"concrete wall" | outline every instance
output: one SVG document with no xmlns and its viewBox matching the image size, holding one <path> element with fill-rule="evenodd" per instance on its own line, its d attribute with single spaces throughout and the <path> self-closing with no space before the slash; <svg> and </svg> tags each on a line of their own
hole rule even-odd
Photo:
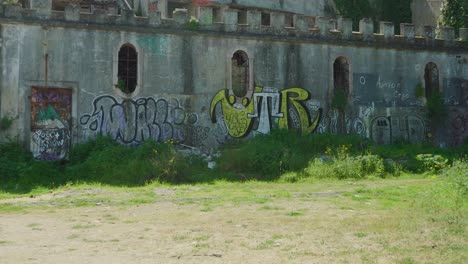
<svg viewBox="0 0 468 264">
<path fill-rule="evenodd" d="M 373 34 L 369 28 L 372 24 L 362 20 L 360 33 L 352 33 L 348 20 L 340 21 L 338 30 L 330 27 L 329 21 L 318 21 L 319 29 L 310 30 L 302 21 L 304 17 L 296 16 L 297 29 L 285 29 L 274 16 L 271 27 L 261 27 L 255 13 L 249 15 L 249 26 L 240 26 L 234 23 L 237 17 L 227 12 L 224 24 L 211 24 L 209 18 L 211 8 L 202 9 L 200 20 L 203 24 L 196 31 L 186 26 L 183 14 L 176 15 L 174 20 L 161 20 L 128 16 L 79 15 L 78 21 L 69 9 L 66 14 L 55 12 L 50 19 L 23 20 L 17 17 L 0 18 L 2 69 L 0 92 L 0 116 L 10 113 L 17 118 L 9 133 L 28 143 L 37 157 L 47 159 L 66 151 L 67 141 L 80 142 L 99 133 L 107 134 L 126 144 L 137 144 L 146 139 L 165 141 L 170 139 L 208 151 L 229 139 L 251 137 L 258 133 L 267 133 L 274 127 L 296 129 L 306 133 L 338 133 L 343 122 L 343 133 L 356 133 L 381 143 L 389 143 L 403 138 L 415 143 L 430 139 L 429 121 L 426 117 L 423 99 L 416 97 L 416 85 L 424 82 L 424 68 L 431 61 L 439 67 L 440 84 L 451 113 L 440 142 L 447 145 L 460 144 L 468 135 L 467 86 L 468 80 L 468 51 L 465 42 L 454 40 L 450 30 L 444 35 L 447 39 L 414 38 L 414 29 L 407 24 L 403 36 L 394 36 L 389 24 L 382 25 L 382 34 Z M 125 42 L 133 45 L 138 51 L 139 82 L 135 92 L 126 94 L 116 88 L 118 50 Z M 333 84 L 333 63 L 339 57 L 345 57 L 350 66 L 350 85 L 349 106 L 344 117 L 330 106 Z M 231 57 L 237 49 L 248 53 L 251 68 L 249 89 L 246 98 L 234 98 L 230 87 Z M 48 105 L 58 108 L 69 99 L 43 87 L 71 89 L 72 108 L 49 110 Z M 69 127 L 65 121 L 58 126 L 52 117 L 35 124 L 36 114 L 71 120 Z M 32 87 L 42 87 L 42 95 L 32 94 Z M 18 13 L 24 18 L 28 13 L 24 10 Z M 60 132 L 69 128 L 69 134 Z M 55 148 L 45 155 L 51 146 Z"/>
</svg>

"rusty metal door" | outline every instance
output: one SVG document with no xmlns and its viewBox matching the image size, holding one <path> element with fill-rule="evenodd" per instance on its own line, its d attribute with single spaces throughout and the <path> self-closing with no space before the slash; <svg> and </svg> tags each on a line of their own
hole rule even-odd
<svg viewBox="0 0 468 264">
<path fill-rule="evenodd" d="M 69 149 L 71 142 L 72 112 L 72 89 L 68 88 L 32 87 L 31 96 L 31 142 L 30 146 L 32 154 L 36 159 L 45 160 L 59 160 L 67 158 Z"/>
</svg>

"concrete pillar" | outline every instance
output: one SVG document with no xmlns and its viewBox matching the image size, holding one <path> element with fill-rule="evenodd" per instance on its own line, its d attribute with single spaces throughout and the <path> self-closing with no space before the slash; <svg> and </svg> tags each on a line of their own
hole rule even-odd
<svg viewBox="0 0 468 264">
<path fill-rule="evenodd" d="M 213 23 L 213 8 L 211 7 L 198 7 L 198 18 L 201 26 L 202 25 L 212 25 Z"/>
<path fill-rule="evenodd" d="M 149 10 L 148 19 L 148 23 L 153 26 L 156 26 L 161 24 L 161 16 L 162 16 L 161 12 L 157 11 L 157 9 L 153 9 L 155 10 Z"/>
<path fill-rule="evenodd" d="M 258 32 L 261 28 L 261 13 L 257 11 L 249 11 L 251 10 L 247 11 L 247 22 L 249 30 L 250 31 Z"/>
<path fill-rule="evenodd" d="M 455 31 L 453 27 L 441 27 L 439 28 L 440 32 L 440 38 L 444 40 L 451 41 L 453 41 L 455 38 Z"/>
<path fill-rule="evenodd" d="M 374 27 L 372 19 L 366 18 L 362 18 L 359 23 L 359 29 L 361 34 L 362 32 L 363 37 L 365 40 L 374 38 L 373 37 L 374 29 Z"/>
<path fill-rule="evenodd" d="M 189 21 L 189 17 L 187 9 L 175 9 L 175 11 L 173 13 L 173 18 L 176 23 L 176 24 L 181 25 L 185 24 Z"/>
<path fill-rule="evenodd" d="M 231 9 L 228 9 L 224 10 L 224 16 L 223 14 L 224 19 L 224 23 L 225 31 L 230 32 L 232 32 L 237 31 L 238 27 L 238 11 L 236 10 Z"/>
<path fill-rule="evenodd" d="M 330 32 L 330 20 L 329 18 L 321 17 L 317 17 L 316 22 L 319 28 L 320 34 L 322 36 L 328 36 Z"/>
<path fill-rule="evenodd" d="M 161 12 L 161 18 L 166 19 L 168 18 L 168 0 L 158 0 L 157 3 L 157 7 L 159 12 Z"/>
<path fill-rule="evenodd" d="M 400 26 L 400 34 L 406 38 L 406 39 L 410 40 L 414 40 L 415 38 L 415 26 L 412 24 L 405 23 L 401 23 Z"/>
<path fill-rule="evenodd" d="M 64 16 L 66 21 L 79 21 L 80 19 L 80 11 L 81 7 L 78 5 L 67 5 L 65 8 L 65 14 Z"/>
<path fill-rule="evenodd" d="M 17 5 L 5 5 L 4 8 L 4 16 L 8 18 L 21 18 L 22 16 L 22 10 L 21 6 Z"/>
<path fill-rule="evenodd" d="M 118 23 L 123 24 L 134 24 L 135 22 L 135 15 L 133 11 L 132 10 L 128 10 L 122 9 L 121 12 L 120 19 L 119 17 Z"/>
<path fill-rule="evenodd" d="M 395 34 L 394 24 L 391 22 L 380 22 L 380 35 L 381 33 L 384 37 L 384 39 L 390 39 L 394 38 Z"/>
<path fill-rule="evenodd" d="M 423 33 L 424 31 L 424 33 L 423 37 L 427 40 L 434 40 L 435 38 L 435 27 L 431 26 L 424 26 Z"/>
<path fill-rule="evenodd" d="M 271 13 L 271 25 L 275 31 L 284 31 L 285 29 L 285 15 L 281 13 Z"/>
<path fill-rule="evenodd" d="M 32 0 L 30 1 L 31 7 L 31 9 L 35 9 L 37 10 L 37 14 L 38 16 L 49 17 L 51 13 L 52 5 L 52 0 Z"/>
<path fill-rule="evenodd" d="M 352 34 L 352 20 L 348 18 L 338 18 L 337 23 L 337 29 L 342 32 L 342 33 L 343 38 L 347 38 L 345 39 L 351 38 Z"/>
<path fill-rule="evenodd" d="M 295 22 L 296 20 L 295 26 L 297 31 L 302 32 L 308 32 L 310 27 L 309 22 L 309 18 L 303 15 L 295 15 Z"/>
<path fill-rule="evenodd" d="M 468 41 L 468 28 L 460 28 L 459 31 L 460 40 L 464 41 Z"/>
</svg>

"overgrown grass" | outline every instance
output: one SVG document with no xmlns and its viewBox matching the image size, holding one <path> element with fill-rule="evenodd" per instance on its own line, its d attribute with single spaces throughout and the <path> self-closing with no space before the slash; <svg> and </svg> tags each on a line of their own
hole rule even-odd
<svg viewBox="0 0 468 264">
<path fill-rule="evenodd" d="M 346 136 L 339 136 L 327 134 L 316 134 L 301 136 L 294 132 L 282 130 L 275 130 L 271 134 L 259 136 L 251 141 L 229 146 L 223 151 L 219 164 L 220 171 L 226 173 L 233 173 L 240 179 L 249 180 L 253 179 L 260 180 L 275 180 L 282 176 L 293 182 L 306 177 L 327 178 L 336 178 L 340 179 L 351 178 L 359 179 L 374 176 L 379 177 L 398 176 L 402 173 L 438 173 L 456 160 L 464 157 L 468 152 L 468 144 L 463 145 L 456 149 L 446 149 L 436 148 L 428 144 L 414 145 L 402 143 L 385 146 L 376 145 L 370 141 L 356 135 Z"/>
<path fill-rule="evenodd" d="M 130 147 L 121 145 L 106 137 L 99 137 L 82 144 L 78 144 L 71 149 L 68 161 L 52 162 L 34 160 L 29 152 L 25 151 L 23 147 L 16 143 L 6 143 L 0 145 L 0 185 L 2 190 L 10 192 L 24 193 L 40 186 L 48 188 L 53 188 L 70 183 L 82 182 L 107 184 L 117 186 L 140 186 L 152 181 L 175 183 L 200 181 L 198 177 L 200 172 L 206 172 L 205 163 L 201 158 L 193 156 L 184 156 L 175 150 L 174 146 L 170 143 L 162 144 L 152 141 L 148 141 L 137 147 Z"/>
<path fill-rule="evenodd" d="M 218 180 L 235 181 L 246 181 L 250 180 L 295 182 L 310 179 L 360 179 L 364 178 L 398 176 L 403 173 L 416 173 L 439 174 L 447 170 L 451 164 L 466 164 L 466 161 L 457 161 L 467 154 L 468 143 L 456 149 L 442 149 L 424 145 L 397 144 L 388 146 L 378 146 L 358 136 L 340 136 L 325 134 L 317 134 L 301 136 L 294 132 L 283 130 L 274 130 L 270 135 L 259 135 L 255 139 L 226 145 L 217 161 L 218 166 L 213 170 L 207 168 L 207 162 L 198 156 L 181 154 L 170 142 L 162 144 L 150 140 L 138 146 L 124 146 L 106 137 L 98 137 L 87 142 L 75 145 L 70 151 L 69 161 L 51 162 L 34 160 L 29 152 L 17 143 L 0 143 L 0 191 L 12 193 L 27 193 L 36 188 L 51 189 L 71 183 L 97 183 L 116 186 L 141 186 L 154 181 L 173 184 L 186 183 L 206 183 Z"/>
</svg>

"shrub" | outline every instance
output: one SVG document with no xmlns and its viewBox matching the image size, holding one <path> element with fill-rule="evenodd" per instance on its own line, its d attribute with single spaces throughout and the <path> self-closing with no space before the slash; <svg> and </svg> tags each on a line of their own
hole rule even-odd
<svg viewBox="0 0 468 264">
<path fill-rule="evenodd" d="M 321 156 L 328 150 L 334 152 L 338 151 L 340 147 L 346 146 L 348 155 L 354 155 L 363 153 L 371 143 L 363 139 L 357 135 L 347 136 L 339 136 L 327 134 L 314 134 L 301 136 L 296 131 L 280 130 L 273 130 L 269 135 L 261 135 L 250 141 L 245 141 L 233 146 L 229 146 L 223 150 L 219 165 L 221 172 L 234 172 L 244 179 L 271 180 L 277 179 L 281 174 L 292 171 L 300 171 L 307 167 L 310 161 L 315 158 Z"/>
<path fill-rule="evenodd" d="M 440 155 L 426 154 L 420 154 L 416 156 L 416 158 L 420 163 L 421 161 L 421 167 L 422 171 L 426 171 L 434 173 L 439 173 L 440 171 L 448 166 L 448 160 L 444 158 Z"/>
</svg>

